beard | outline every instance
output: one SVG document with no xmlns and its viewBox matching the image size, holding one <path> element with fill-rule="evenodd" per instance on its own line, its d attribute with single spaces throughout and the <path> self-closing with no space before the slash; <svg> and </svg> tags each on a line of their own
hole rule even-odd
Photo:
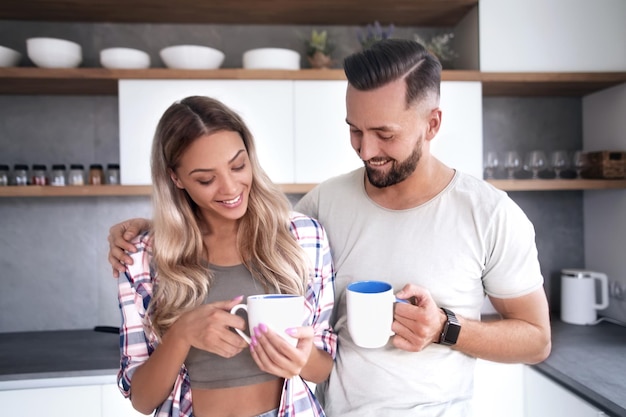
<svg viewBox="0 0 626 417">
<path fill-rule="evenodd" d="M 381 171 L 365 164 L 366 175 L 370 183 L 377 188 L 385 188 L 400 183 L 409 177 L 415 170 L 422 155 L 421 148 L 421 140 L 420 140 L 413 151 L 404 161 L 400 162 L 393 160 L 391 167 L 387 173 Z"/>
</svg>

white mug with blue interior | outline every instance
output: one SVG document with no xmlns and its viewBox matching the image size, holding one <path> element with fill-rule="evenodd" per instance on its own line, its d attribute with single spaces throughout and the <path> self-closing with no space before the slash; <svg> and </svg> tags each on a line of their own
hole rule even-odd
<svg viewBox="0 0 626 417">
<path fill-rule="evenodd" d="M 297 345 L 298 339 L 292 337 L 285 332 L 286 328 L 299 327 L 303 325 L 305 309 L 304 297 L 302 296 L 287 294 L 260 294 L 248 296 L 245 304 L 237 304 L 231 309 L 231 313 L 236 314 L 241 308 L 247 312 L 248 329 L 250 333 L 261 323 L 266 325 L 280 335 L 293 346 Z M 234 329 L 247 343 L 251 342 L 250 336 L 238 329 Z"/>
<path fill-rule="evenodd" d="M 393 321 L 393 310 L 395 301 L 404 302 L 406 301 L 396 299 L 391 284 L 381 281 L 357 281 L 348 285 L 346 292 L 347 314 L 348 329 L 353 342 L 357 345 L 364 348 L 379 348 L 385 346 L 393 334 L 391 328 Z"/>
</svg>

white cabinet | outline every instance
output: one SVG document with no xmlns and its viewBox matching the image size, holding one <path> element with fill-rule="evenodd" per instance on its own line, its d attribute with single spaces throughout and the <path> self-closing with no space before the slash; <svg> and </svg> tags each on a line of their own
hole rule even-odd
<svg viewBox="0 0 626 417">
<path fill-rule="evenodd" d="M 350 171 L 363 165 L 350 143 L 349 130 L 346 120 L 346 109 L 345 100 L 347 81 L 294 81 L 294 99 L 295 109 L 294 113 L 295 127 L 295 183 L 318 183 L 330 178 Z"/>
<path fill-rule="evenodd" d="M 121 183 L 125 185 L 151 185 L 150 164 L 150 152 L 154 134 L 158 121 L 166 109 L 177 100 L 193 95 L 204 95 L 218 99 L 238 113 L 243 119 L 254 136 L 261 165 L 275 183 L 294 183 L 293 154 L 293 104 L 292 81 L 284 80 L 120 80 L 119 85 L 120 153 Z"/>
<path fill-rule="evenodd" d="M 520 364 L 507 364 L 499 363 L 478 359 L 476 363 L 474 383 L 473 415 L 479 417 L 524 417 L 524 404 L 523 391 L 524 365 Z"/>
<path fill-rule="evenodd" d="M 524 374 L 525 405 L 526 413 L 525 415 L 529 417 L 539 416 L 562 417 L 593 417 L 604 416 L 605 414 L 580 398 L 543 375 L 529 367 L 525 367 Z"/>
<path fill-rule="evenodd" d="M 440 107 L 442 111 L 442 123 L 439 133 L 431 142 L 431 151 L 436 157 L 449 166 L 482 179 L 482 87 L 480 82 L 449 82 L 443 81 L 441 85 L 441 92 Z"/>
<path fill-rule="evenodd" d="M 33 416 L 60 417 L 139 417 L 144 415 L 133 409 L 131 402 L 121 394 L 116 384 L 109 383 L 107 384 L 58 386 L 48 387 L 16 389 L 0 391 L 0 407 L 2 416 L 24 416 L 29 417 Z M 56 380 L 52 379 L 51 383 L 56 384 L 63 379 Z"/>
<path fill-rule="evenodd" d="M 177 100 L 190 95 L 206 95 L 219 99 L 239 113 L 244 119 L 255 137 L 261 164 L 275 183 L 317 183 L 360 167 L 362 163 L 350 145 L 349 130 L 345 121 L 346 111 L 345 105 L 346 81 L 266 80 L 121 80 L 119 87 L 121 184 L 128 185 L 150 185 L 150 150 L 155 129 L 159 119 L 167 107 Z M 441 88 L 442 127 L 432 144 L 432 152 L 450 166 L 482 179 L 482 91 L 480 82 L 443 82 Z"/>
<path fill-rule="evenodd" d="M 35 416 L 58 417 L 101 417 L 100 405 L 101 395 L 100 386 L 76 386 L 40 388 L 0 391 L 1 415 L 6 416 Z"/>
<path fill-rule="evenodd" d="M 479 0 L 479 38 L 480 70 L 486 72 L 515 72 L 622 71 L 626 70 L 626 26 L 623 21 L 626 16 L 626 1 L 620 0 Z"/>
<path fill-rule="evenodd" d="M 123 396 L 119 390 L 116 384 L 107 384 L 101 386 L 101 417 L 142 417 L 145 415 L 133 409 L 131 401 Z"/>
</svg>

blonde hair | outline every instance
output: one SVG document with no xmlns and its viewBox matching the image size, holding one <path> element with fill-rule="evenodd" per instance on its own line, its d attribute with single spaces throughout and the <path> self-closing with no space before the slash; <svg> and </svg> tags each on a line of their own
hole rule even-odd
<svg viewBox="0 0 626 417">
<path fill-rule="evenodd" d="M 298 244 L 289 228 L 290 203 L 282 192 L 269 178 L 260 166 L 252 136 L 242 119 L 234 112 L 219 101 L 207 97 L 192 96 L 175 103 L 168 108 L 158 123 L 152 147 L 151 167 L 152 171 L 154 220 L 152 233 L 153 263 L 156 284 L 149 308 L 150 322 L 159 339 L 182 313 L 201 304 L 210 290 L 212 275 L 207 262 L 207 254 L 210 249 L 205 246 L 202 236 L 203 222 L 195 203 L 184 190 L 177 188 L 170 177 L 171 170 L 175 170 L 186 149 L 199 137 L 221 131 L 236 131 L 243 140 L 251 164 L 252 180 L 247 211 L 239 221 L 237 244 L 245 266 L 249 269 L 253 277 L 262 284 L 267 292 L 304 294 L 309 275 L 309 262 L 304 251 Z"/>
</svg>

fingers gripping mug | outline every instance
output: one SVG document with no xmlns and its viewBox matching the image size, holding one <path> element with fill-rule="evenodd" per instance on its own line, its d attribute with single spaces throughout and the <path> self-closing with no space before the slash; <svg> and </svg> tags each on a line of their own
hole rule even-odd
<svg viewBox="0 0 626 417">
<path fill-rule="evenodd" d="M 289 328 L 302 326 L 304 319 L 304 297 L 290 294 L 260 294 L 248 296 L 246 304 L 238 304 L 233 307 L 230 312 L 234 314 L 241 309 L 247 311 L 249 332 L 252 334 L 254 328 L 263 323 L 280 335 L 287 341 L 295 347 L 299 339 L 292 337 L 284 331 Z M 250 337 L 244 332 L 238 329 L 234 329 L 247 343 L 251 343 Z"/>
<path fill-rule="evenodd" d="M 368 348 L 378 348 L 387 344 L 389 337 L 394 334 L 391 329 L 393 321 L 393 306 L 396 301 L 406 302 L 395 298 L 392 286 L 388 283 L 380 281 L 357 281 L 348 285 L 346 293 L 348 329 L 354 343 L 361 347 Z"/>
</svg>

